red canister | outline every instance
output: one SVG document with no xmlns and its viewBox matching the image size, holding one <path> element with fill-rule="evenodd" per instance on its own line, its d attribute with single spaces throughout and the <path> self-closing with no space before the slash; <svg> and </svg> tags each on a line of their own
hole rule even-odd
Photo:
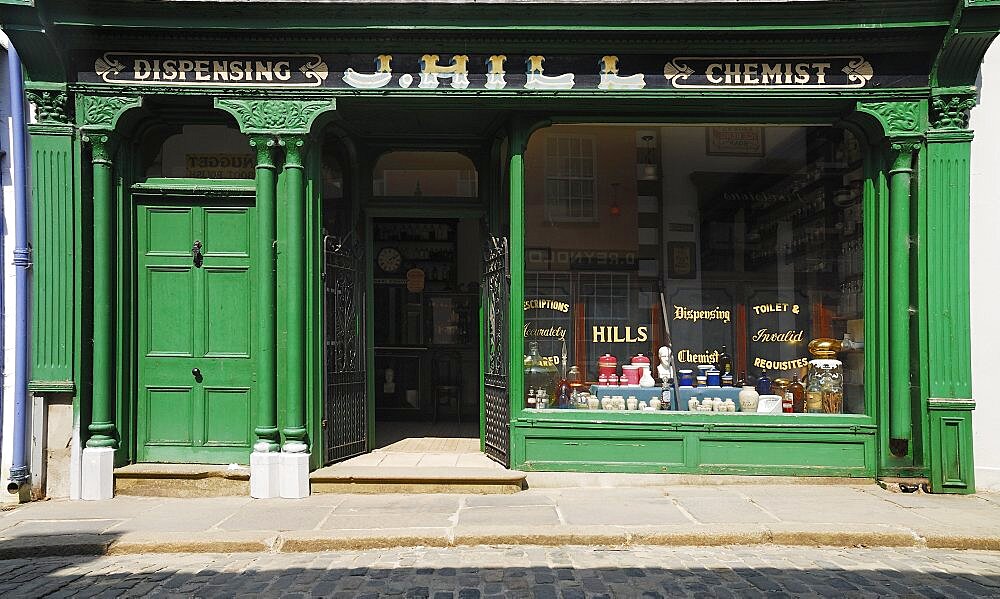
<svg viewBox="0 0 1000 599">
<path fill-rule="evenodd" d="M 617 375 L 617 359 L 608 353 L 598 359 L 599 376 L 602 374 L 609 378 Z"/>
</svg>

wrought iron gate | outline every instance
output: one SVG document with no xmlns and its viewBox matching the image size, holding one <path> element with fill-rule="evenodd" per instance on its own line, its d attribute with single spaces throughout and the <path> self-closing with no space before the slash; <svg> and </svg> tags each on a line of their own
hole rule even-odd
<svg viewBox="0 0 1000 599">
<path fill-rule="evenodd" d="M 366 452 L 368 427 L 365 335 L 364 268 L 362 243 L 352 232 L 343 238 L 328 236 L 324 238 L 324 353 L 325 369 L 324 432 L 326 447 L 325 459 L 327 463 L 341 460 Z"/>
<path fill-rule="evenodd" d="M 487 456 L 509 468 L 510 456 L 509 338 L 509 326 L 510 274 L 508 241 L 506 237 L 492 237 L 485 248 L 484 259 L 484 324 L 485 386 L 485 447 Z"/>
</svg>

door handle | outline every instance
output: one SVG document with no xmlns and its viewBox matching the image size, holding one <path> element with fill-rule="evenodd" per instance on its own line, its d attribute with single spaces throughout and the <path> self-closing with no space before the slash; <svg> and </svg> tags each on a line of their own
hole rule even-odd
<svg viewBox="0 0 1000 599">
<path fill-rule="evenodd" d="M 203 246 L 201 240 L 196 240 L 193 244 L 192 249 L 193 263 L 196 268 L 200 268 L 202 265 L 204 257 L 202 251 Z"/>
<path fill-rule="evenodd" d="M 191 372 L 196 382 L 202 382 L 203 378 L 202 373 L 199 368 L 193 368 Z"/>
</svg>

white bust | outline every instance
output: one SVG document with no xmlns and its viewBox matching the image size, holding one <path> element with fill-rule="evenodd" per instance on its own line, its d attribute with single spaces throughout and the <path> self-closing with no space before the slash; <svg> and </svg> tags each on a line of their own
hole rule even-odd
<svg viewBox="0 0 1000 599">
<path fill-rule="evenodd" d="M 663 346 L 659 348 L 658 353 L 659 364 L 657 366 L 658 377 L 664 382 L 675 377 L 672 356 L 672 350 L 667 346 Z"/>
</svg>

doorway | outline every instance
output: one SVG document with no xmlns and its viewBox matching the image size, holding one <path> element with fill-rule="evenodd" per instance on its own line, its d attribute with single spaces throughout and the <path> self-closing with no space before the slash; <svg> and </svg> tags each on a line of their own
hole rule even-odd
<svg viewBox="0 0 1000 599">
<path fill-rule="evenodd" d="M 372 376 L 375 429 L 373 449 L 422 453 L 479 451 L 480 396 L 479 287 L 481 268 L 482 225 L 480 217 L 424 217 L 379 216 L 370 218 L 373 333 Z"/>
</svg>

